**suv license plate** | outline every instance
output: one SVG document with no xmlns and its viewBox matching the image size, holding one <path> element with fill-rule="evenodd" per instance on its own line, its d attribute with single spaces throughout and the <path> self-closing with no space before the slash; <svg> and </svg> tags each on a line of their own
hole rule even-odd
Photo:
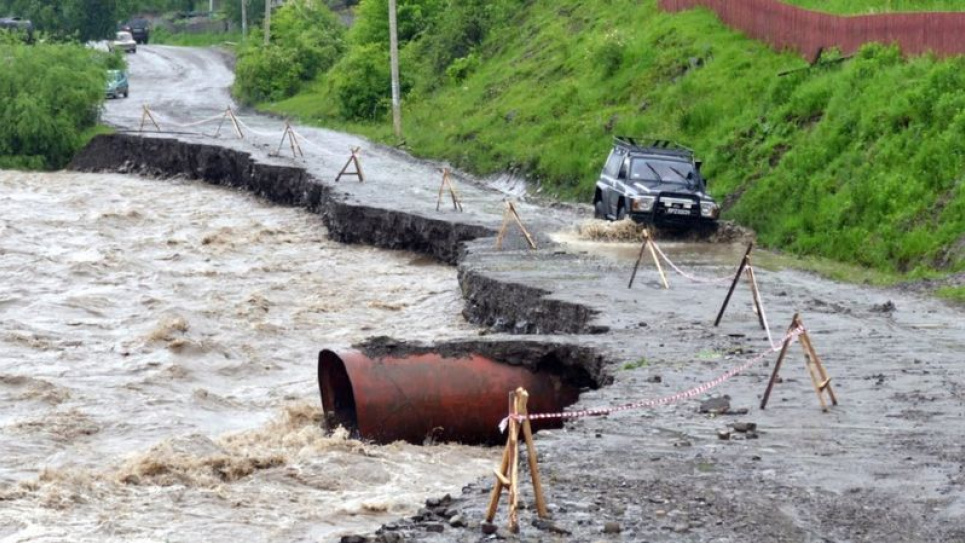
<svg viewBox="0 0 965 543">
<path fill-rule="evenodd" d="M 666 213 L 671 214 L 686 215 L 690 215 L 692 211 L 685 209 L 673 208 L 669 208 L 665 210 Z"/>
</svg>

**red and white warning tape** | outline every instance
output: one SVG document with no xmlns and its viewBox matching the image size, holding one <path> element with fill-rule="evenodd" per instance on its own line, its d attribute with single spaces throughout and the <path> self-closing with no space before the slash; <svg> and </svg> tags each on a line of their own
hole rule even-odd
<svg viewBox="0 0 965 543">
<path fill-rule="evenodd" d="M 657 243 L 651 241 L 652 245 L 664 261 L 680 275 L 694 282 L 700 283 L 717 284 L 724 284 L 733 280 L 734 273 L 732 273 L 725 277 L 711 278 L 702 278 L 689 273 L 677 266 L 662 250 Z"/>
<path fill-rule="evenodd" d="M 759 362 L 771 353 L 780 351 L 785 342 L 793 341 L 806 330 L 802 326 L 789 331 L 780 343 L 761 353 L 745 363 L 730 370 L 710 381 L 687 390 L 659 398 L 646 400 L 618 406 L 594 408 L 576 411 L 549 413 L 531 413 L 527 415 L 520 415 L 510 414 L 499 423 L 500 432 L 505 432 L 511 417 L 520 422 L 524 420 L 571 419 L 606 415 L 617 412 L 667 405 L 671 404 L 700 395 L 720 385 Z"/>
</svg>

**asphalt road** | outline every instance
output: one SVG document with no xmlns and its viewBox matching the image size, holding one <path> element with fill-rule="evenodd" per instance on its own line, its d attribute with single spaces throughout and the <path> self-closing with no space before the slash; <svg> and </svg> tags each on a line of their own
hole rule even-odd
<svg viewBox="0 0 965 543">
<path fill-rule="evenodd" d="M 733 409 L 747 408 L 745 416 L 700 414 L 694 401 L 574 421 L 563 430 L 539 435 L 541 463 L 556 524 L 571 535 L 546 532 L 526 524 L 533 512 L 524 511 L 524 537 L 543 540 L 708 541 L 841 541 L 936 542 L 965 541 L 965 447 L 960 439 L 965 430 L 965 327 L 961 310 L 910 292 L 838 283 L 769 263 L 762 251 L 756 268 L 768 317 L 778 338 L 794 313 L 800 313 L 831 376 L 841 405 L 821 413 L 798 346 L 793 347 L 767 411 L 756 408 L 772 368 L 760 363 L 713 391 L 728 395 Z M 597 312 L 594 323 L 607 333 L 563 338 L 609 353 L 614 385 L 584 395 L 576 408 L 619 405 L 677 392 L 710 380 L 770 347 L 752 312 L 746 287 L 738 291 L 721 328 L 711 325 L 727 288 L 671 275 L 672 289 L 661 289 L 652 266 L 646 264 L 631 291 L 626 286 L 636 246 L 572 241 L 538 257 L 519 251 L 496 254 L 480 246 L 459 266 L 504 282 L 544 289 L 547 298 L 581 304 Z M 339 183 L 348 200 L 456 221 L 498 226 L 505 195 L 483 179 L 460 182 L 467 213 L 435 212 L 440 165 L 417 160 L 351 135 L 296 126 L 305 139 L 305 157 L 294 160 L 321 181 L 332 182 L 353 146 L 361 146 L 367 181 Z M 131 57 L 131 98 L 109 103 L 105 118 L 116 125 L 136 128 L 144 101 L 171 127 L 218 115 L 231 101 L 224 87 L 231 80 L 225 57 L 218 52 L 150 46 Z M 742 247 L 667 243 L 665 249 L 684 271 L 700 277 L 720 276 L 730 270 L 740 257 Z M 273 156 L 284 124 L 275 118 L 246 113 L 241 116 L 256 136 L 254 143 L 225 136 L 203 141 L 250 150 L 259 160 L 292 163 L 293 159 Z M 470 520 L 470 527 L 427 536 L 418 525 L 402 528 L 439 541 L 480 540 L 478 525 L 485 502 L 484 481 L 457 502 Z M 583 218 L 577 211 L 525 204 L 523 214 L 543 237 L 559 236 Z M 719 439 L 718 432 L 736 421 L 757 423 L 758 439 Z M 602 534 L 606 520 L 618 523 L 620 534 Z"/>
</svg>

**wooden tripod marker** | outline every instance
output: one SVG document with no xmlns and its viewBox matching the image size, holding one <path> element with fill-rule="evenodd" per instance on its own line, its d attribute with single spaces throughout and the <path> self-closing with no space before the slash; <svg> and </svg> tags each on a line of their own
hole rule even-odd
<svg viewBox="0 0 965 543">
<path fill-rule="evenodd" d="M 219 123 L 218 127 L 213 137 L 219 137 L 221 129 L 224 123 L 225 119 L 230 119 L 232 123 L 234 129 L 239 139 L 244 139 L 244 134 L 240 127 L 240 125 L 232 110 L 230 106 L 226 108 L 225 115 L 221 119 Z"/>
<path fill-rule="evenodd" d="M 442 199 L 443 192 L 446 186 L 448 186 L 454 209 L 461 212 L 463 211 L 461 201 L 450 177 L 450 168 L 443 168 L 443 178 L 438 193 L 436 211 L 439 211 Z"/>
<path fill-rule="evenodd" d="M 839 405 L 831 385 L 831 380 L 815 350 L 806 329 L 798 337 L 804 351 L 805 363 L 811 378 L 812 384 L 818 396 L 823 411 L 827 413 L 828 407 L 824 395 L 825 391 L 833 406 Z M 772 390 L 777 381 L 780 368 L 792 340 L 791 336 L 787 337 L 784 341 L 774 368 L 760 405 L 760 409 L 765 409 Z M 803 328 L 803 324 L 796 312 L 788 329 L 788 333 L 799 328 Z"/>
<path fill-rule="evenodd" d="M 345 165 L 336 177 L 335 181 L 338 182 L 343 175 L 352 175 L 357 176 L 360 182 L 364 182 L 364 178 L 361 166 L 358 157 L 361 147 L 353 147 L 351 150 L 351 155 Z M 349 166 L 354 164 L 356 172 L 351 172 L 347 171 Z"/>
<path fill-rule="evenodd" d="M 643 232 L 644 240 L 637 259 L 628 285 L 628 289 L 632 287 L 636 275 L 646 249 L 649 248 L 650 253 L 654 261 L 661 278 L 664 289 L 670 289 L 669 284 L 658 257 L 653 247 L 649 230 L 645 229 Z"/>
<path fill-rule="evenodd" d="M 761 328 L 767 330 L 758 287 L 751 265 L 751 253 L 753 249 L 753 243 L 749 243 L 746 251 L 742 259 L 720 310 L 715 321 L 714 326 L 719 326 L 722 318 L 731 298 L 742 275 L 746 273 L 747 280 L 750 284 L 754 306 L 754 310 L 758 317 Z"/>
<path fill-rule="evenodd" d="M 513 202 L 507 200 L 502 223 L 497 238 L 496 245 L 496 249 L 501 249 L 504 237 L 511 221 L 516 223 L 523 234 L 529 245 L 532 250 L 536 250 L 537 246 L 532 237 L 523 224 Z"/>
<path fill-rule="evenodd" d="M 143 103 L 142 108 L 143 112 L 138 132 L 142 132 L 145 124 L 146 120 L 150 120 L 158 132 L 162 132 L 161 128 L 151 113 L 147 105 Z"/>
<path fill-rule="evenodd" d="M 518 476 L 519 452 L 519 431 L 522 430 L 527 450 L 527 457 L 532 479 L 538 516 L 545 519 L 549 516 L 540 480 L 537 455 L 533 439 L 530 421 L 524 418 L 522 424 L 512 415 L 509 419 L 509 433 L 500 468 L 494 471 L 496 481 L 491 496 L 486 517 L 487 522 L 493 522 L 503 489 L 508 489 L 509 499 L 509 530 L 514 533 L 519 531 L 518 514 L 519 484 Z M 522 388 L 518 388 L 513 392 L 509 392 L 510 414 L 521 416 L 527 415 L 528 392 Z"/>
<path fill-rule="evenodd" d="M 275 153 L 276 156 L 280 156 L 281 149 L 287 136 L 289 144 L 293 157 L 304 156 L 301 148 L 297 141 L 294 131 L 287 120 L 285 124 L 285 129 L 278 147 Z"/>
</svg>

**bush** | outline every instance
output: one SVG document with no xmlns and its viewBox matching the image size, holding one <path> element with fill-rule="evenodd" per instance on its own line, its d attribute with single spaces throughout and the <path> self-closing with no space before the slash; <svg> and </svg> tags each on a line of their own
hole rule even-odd
<svg viewBox="0 0 965 543">
<path fill-rule="evenodd" d="M 381 118 L 389 109 L 391 105 L 390 87 L 391 83 L 388 51 L 378 44 L 368 44 L 353 48 L 330 73 L 331 82 L 343 116 L 348 119 L 367 120 Z"/>
<path fill-rule="evenodd" d="M 280 100 L 294 95 L 303 83 L 330 69 L 342 55 L 344 48 L 344 28 L 332 12 L 324 5 L 310 0 L 292 0 L 276 11 L 272 19 L 271 44 L 263 46 L 257 32 L 253 33 L 248 45 L 241 49 L 236 68 L 235 94 L 244 102 L 251 103 Z"/>
<path fill-rule="evenodd" d="M 63 167 L 84 142 L 85 133 L 97 124 L 100 105 L 104 98 L 106 78 L 105 71 L 109 65 L 118 66 L 110 56 L 75 45 L 33 45 L 0 45 L 0 164 L 0 168 L 54 169 Z"/>
</svg>

